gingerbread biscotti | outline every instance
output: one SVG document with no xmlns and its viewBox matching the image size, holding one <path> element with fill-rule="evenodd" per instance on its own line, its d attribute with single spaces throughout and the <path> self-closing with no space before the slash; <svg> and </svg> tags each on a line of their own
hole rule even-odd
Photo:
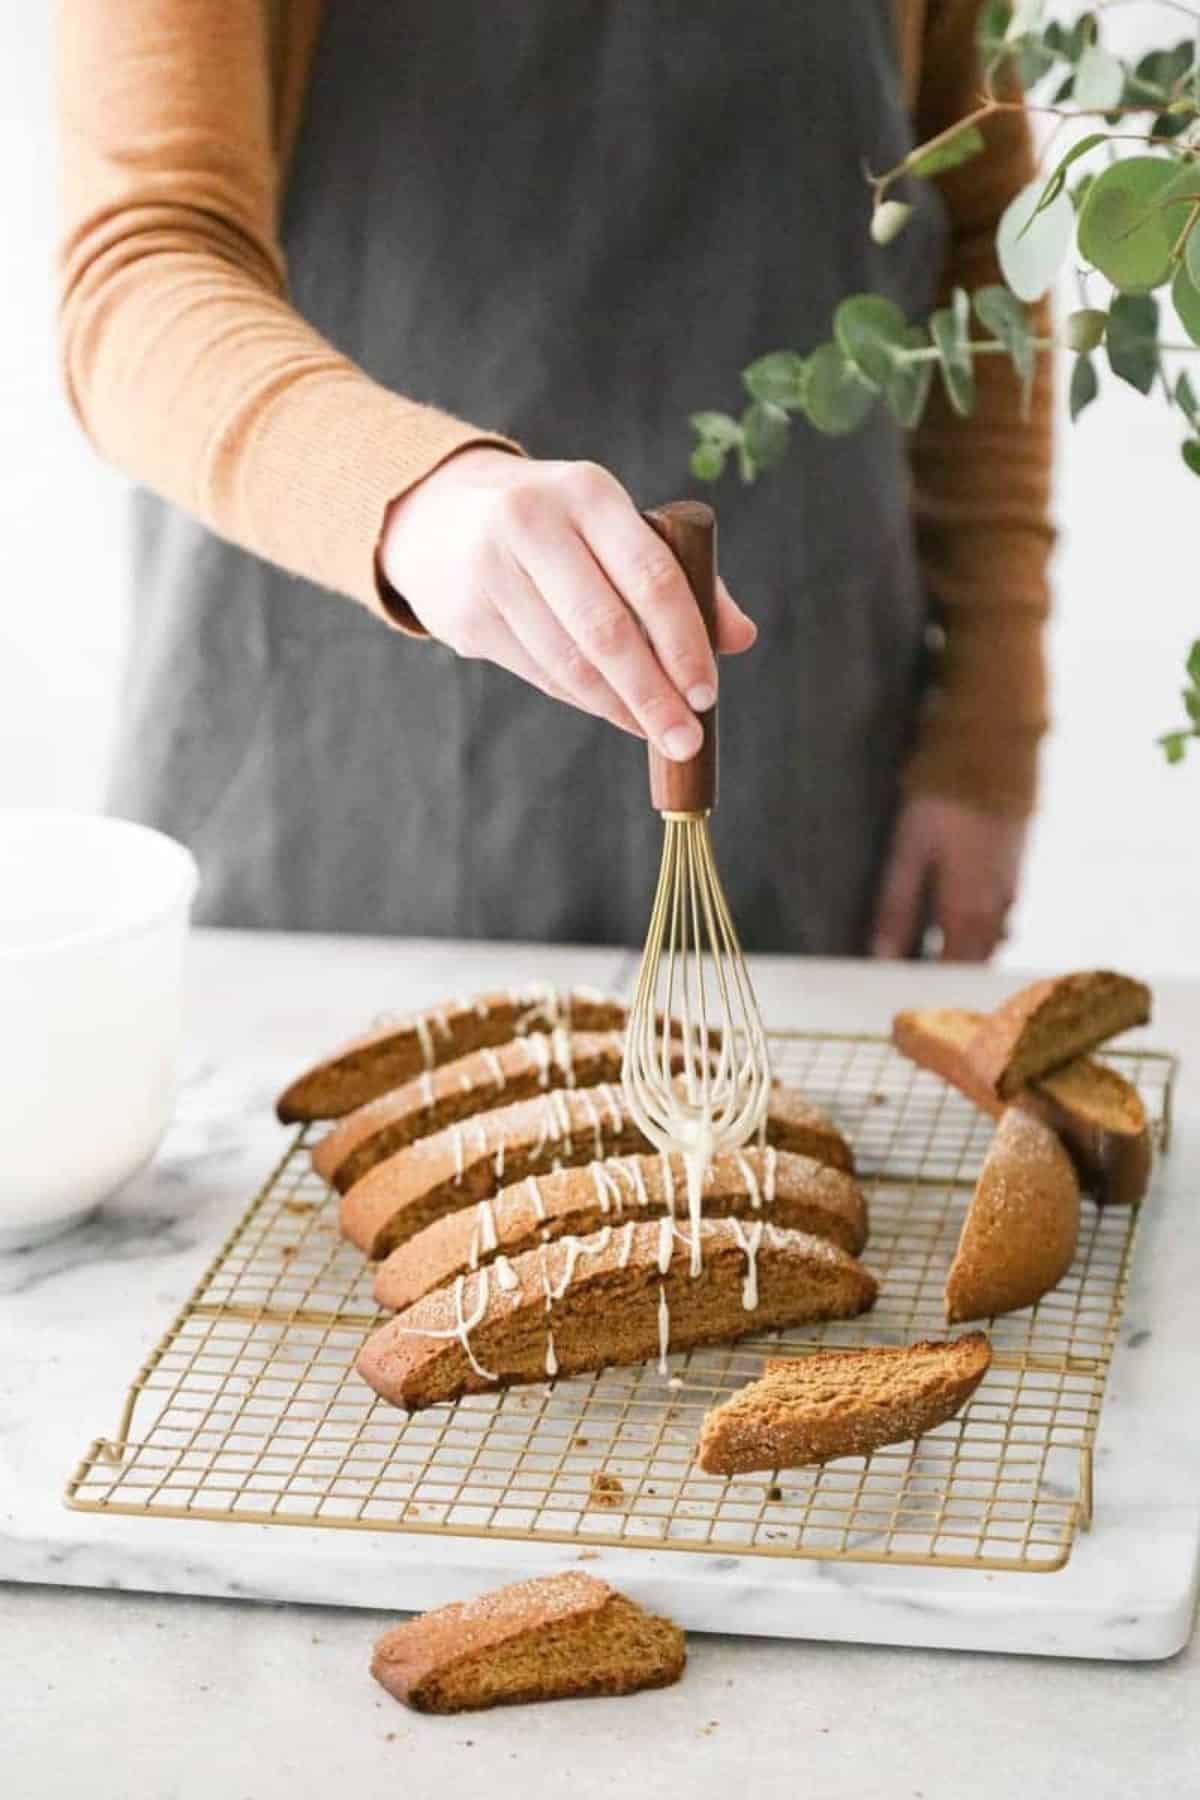
<svg viewBox="0 0 1200 1800">
<path fill-rule="evenodd" d="M 977 1331 L 949 1342 L 919 1342 L 903 1348 L 880 1347 L 819 1352 L 799 1358 L 766 1360 L 763 1375 L 704 1416 L 697 1451 L 696 1463 L 705 1472 L 723 1475 L 808 1466 L 841 1457 L 864 1457 L 884 1445 L 916 1439 L 957 1414 L 975 1391 L 991 1363 L 988 1337 Z"/>
<path fill-rule="evenodd" d="M 668 1619 L 650 1614 L 604 1582 L 580 1571 L 517 1582 L 464 1603 L 450 1605 L 411 1619 L 390 1630 L 376 1644 L 370 1672 L 389 1693 L 417 1711 L 444 1714 L 499 1705 L 574 1697 L 623 1694 L 673 1683 L 681 1677 L 687 1660 L 684 1634 Z"/>
<path fill-rule="evenodd" d="M 475 1050 L 503 1043 L 514 1037 L 558 1027 L 581 1031 L 601 1031 L 622 1028 L 627 1009 L 621 1000 L 583 988 L 562 992 L 542 983 L 459 1000 L 385 1024 L 354 1039 L 310 1068 L 289 1085 L 277 1102 L 277 1116 L 286 1123 L 338 1118 L 411 1078 Z"/>
<path fill-rule="evenodd" d="M 1046 1075 L 1014 1096 L 1014 1101 L 1055 1129 L 1075 1164 L 1082 1187 L 1100 1204 L 1130 1204 L 1143 1196 L 1148 1186 L 1153 1157 L 1151 1129 L 1138 1091 L 1118 1072 L 1091 1058 L 1081 1057 Z M 1006 1104 L 976 1075 L 966 1054 L 987 1016 L 963 1009 L 935 1008 L 896 1013 L 891 1037 L 899 1050 L 916 1063 L 947 1080 L 983 1110 L 998 1117 Z"/>
<path fill-rule="evenodd" d="M 1132 1027 L 1144 1024 L 1150 1019 L 1151 995 L 1145 984 L 1118 973 L 1102 970 L 1077 972 L 1033 983 L 1013 996 L 987 1016 L 965 1054 L 974 1077 L 1001 1099 L 1008 1099 L 1024 1087 Z"/>
<path fill-rule="evenodd" d="M 587 1238 L 568 1237 L 455 1278 L 377 1329 L 364 1343 L 355 1365 L 363 1378 L 381 1397 L 411 1412 L 472 1393 L 648 1360 L 701 1345 L 733 1341 L 749 1334 L 860 1314 L 874 1303 L 878 1283 L 859 1263 L 830 1243 L 762 1221 L 710 1220 L 700 1226 L 698 1244 L 671 1217 L 609 1227 Z"/>
<path fill-rule="evenodd" d="M 610 1084 L 590 1089 L 558 1089 L 540 1097 L 493 1110 L 415 1142 L 374 1167 L 342 1196 L 339 1212 L 342 1233 L 372 1258 L 379 1259 L 446 1214 L 493 1197 L 501 1187 L 554 1169 L 651 1149 L 627 1111 L 622 1091 Z M 767 1142 L 849 1170 L 853 1163 L 849 1147 L 830 1121 L 793 1089 L 777 1086 L 772 1090 L 766 1128 Z"/>
<path fill-rule="evenodd" d="M 544 1242 L 571 1235 L 586 1236 L 606 1225 L 685 1212 L 686 1173 L 683 1157 L 646 1154 L 587 1164 L 519 1182 L 477 1205 L 448 1214 L 396 1249 L 378 1268 L 374 1295 L 381 1305 L 401 1310 L 435 1289 L 502 1256 L 514 1257 Z M 764 1218 L 779 1226 L 822 1237 L 857 1256 L 867 1238 L 867 1206 L 861 1189 L 851 1176 L 806 1157 L 770 1147 L 717 1155 L 705 1173 L 701 1196 L 704 1217 Z"/>
<path fill-rule="evenodd" d="M 585 1033 L 556 1028 L 550 1032 L 532 1032 L 495 1047 L 487 1047 L 423 1073 L 345 1116 L 312 1150 L 315 1171 L 343 1193 L 375 1165 L 418 1139 L 491 1109 L 562 1087 L 591 1087 L 620 1080 L 624 1039 L 621 1032 Z"/>
<path fill-rule="evenodd" d="M 1077 1244 L 1080 1212 L 1079 1184 L 1070 1159 L 1052 1129 L 1019 1107 L 1010 1107 L 1001 1118 L 975 1188 L 944 1290 L 948 1323 L 987 1318 L 1031 1305 L 1056 1285 L 1070 1268 Z"/>
</svg>

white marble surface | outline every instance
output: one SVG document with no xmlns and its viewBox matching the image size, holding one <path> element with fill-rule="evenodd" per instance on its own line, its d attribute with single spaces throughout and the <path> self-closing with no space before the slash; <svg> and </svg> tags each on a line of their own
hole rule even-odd
<svg viewBox="0 0 1200 1800">
<path fill-rule="evenodd" d="M 363 1614 L 9 1586 L 0 1599 L 0 1693 L 30 1754 L 14 1793 L 55 1795 L 86 1775 L 98 1795 L 270 1794 L 316 1790 L 317 1775 L 378 1781 L 394 1770 L 419 1794 L 441 1777 L 485 1773 L 497 1794 L 521 1791 L 552 1749 L 568 1744 L 586 1791 L 614 1791 L 628 1773 L 643 1793 L 717 1793 L 757 1758 L 768 1793 L 795 1791 L 783 1758 L 802 1753 L 804 1773 L 831 1794 L 941 1795 L 961 1773 L 964 1742 L 981 1758 L 976 1792 L 1007 1794 L 1041 1768 L 1044 1792 L 1086 1769 L 1088 1794 L 1137 1794 L 1139 1719 L 1154 1718 L 1156 1772 L 1180 1794 L 1200 1791 L 1192 1717 L 1200 1716 L 1200 1662 L 1193 1648 L 1171 1665 L 1140 1670 L 695 1638 L 690 1679 L 672 1695 L 440 1725 L 417 1722 L 374 1695 L 361 1670 L 376 1620 Z M 154 1169 L 89 1227 L 39 1251 L 0 1262 L 0 1575 L 24 1582 L 393 1605 L 429 1603 L 450 1577 L 461 1592 L 496 1578 L 512 1548 L 470 1544 L 448 1568 L 449 1540 L 67 1514 L 57 1502 L 66 1473 L 90 1438 L 113 1428 L 125 1386 L 279 1150 L 269 1100 L 297 1063 L 376 1011 L 502 980 L 547 976 L 621 986 L 633 962 L 620 954 L 213 935 L 198 937 L 192 960 L 192 1053 L 175 1126 Z M 1200 1167 L 1200 993 L 1164 987 L 1152 1038 L 1184 1051 L 1176 1145 L 1144 1229 L 1099 1445 L 1097 1525 L 1060 1575 L 1020 1577 L 604 1552 L 595 1564 L 647 1599 L 668 1600 L 693 1628 L 1128 1657 L 1160 1656 L 1183 1642 L 1200 1507 L 1200 1422 L 1193 1402 L 1200 1351 L 1193 1300 L 1200 1274 L 1195 1188 Z M 913 970 L 770 962 L 758 974 L 768 1020 L 831 1027 L 879 1027 L 912 992 Z M 923 996 L 983 1003 L 1006 982 L 984 972 L 921 970 Z M 522 1547 L 522 1567 L 555 1566 L 562 1550 Z M 96 1763 L 106 1737 L 125 1746 L 117 1763 Z M 419 1781 L 398 1757 L 406 1746 L 421 1757 Z M 945 1726 L 949 1680 L 956 1720 Z"/>
</svg>

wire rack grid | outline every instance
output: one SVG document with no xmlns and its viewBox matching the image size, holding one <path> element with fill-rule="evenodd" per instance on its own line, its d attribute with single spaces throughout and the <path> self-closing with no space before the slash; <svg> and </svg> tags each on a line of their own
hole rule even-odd
<svg viewBox="0 0 1200 1800">
<path fill-rule="evenodd" d="M 310 1169 L 308 1133 L 299 1133 L 134 1381 L 115 1438 L 95 1440 L 68 1482 L 67 1505 L 102 1513 L 552 1541 L 576 1544 L 1047 1572 L 1062 1567 L 1092 1511 L 1092 1451 L 1140 1210 L 1086 1206 L 1076 1259 L 1065 1279 L 1035 1307 L 992 1321 L 993 1366 L 965 1410 L 920 1440 L 815 1468 L 725 1479 L 703 1475 L 691 1460 L 703 1413 L 760 1372 L 764 1355 L 805 1354 L 819 1347 L 901 1343 L 945 1333 L 942 1288 L 992 1126 L 941 1081 L 903 1060 L 883 1038 L 779 1032 L 771 1036 L 774 1071 L 829 1111 L 853 1144 L 871 1215 L 866 1261 L 882 1282 L 877 1306 L 867 1317 L 672 1357 L 667 1378 L 653 1364 L 465 1399 L 407 1417 L 378 1400 L 353 1369 L 362 1337 L 382 1319 L 371 1293 L 372 1270 L 336 1233 L 336 1197 Z M 1110 1057 L 1144 1094 L 1160 1151 L 1168 1142 L 1174 1058 L 1150 1051 Z"/>
</svg>

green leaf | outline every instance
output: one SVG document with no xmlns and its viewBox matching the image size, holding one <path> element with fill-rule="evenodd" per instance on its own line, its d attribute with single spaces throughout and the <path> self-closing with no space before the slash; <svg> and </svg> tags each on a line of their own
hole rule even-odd
<svg viewBox="0 0 1200 1800">
<path fill-rule="evenodd" d="M 884 297 L 873 295 L 856 295 L 842 301 L 835 311 L 833 323 L 835 339 L 845 357 L 867 381 L 879 389 L 886 388 L 896 362 L 895 351 L 907 343 L 908 325 L 899 307 Z"/>
<path fill-rule="evenodd" d="M 806 359 L 796 351 L 784 350 L 766 354 L 747 367 L 742 374 L 743 384 L 753 399 L 794 411 L 802 408 L 806 370 Z"/>
<path fill-rule="evenodd" d="M 1054 65 L 1055 59 L 1053 52 L 1047 49 L 1042 41 L 1035 38 L 1029 38 L 1019 45 L 1016 58 L 1016 70 L 1019 83 L 1023 90 L 1027 91 L 1033 88 Z"/>
<path fill-rule="evenodd" d="M 1106 347 L 1109 364 L 1115 374 L 1143 394 L 1149 394 L 1159 369 L 1158 336 L 1158 303 L 1151 295 L 1122 295 L 1115 298 L 1111 307 L 1106 335 Z"/>
<path fill-rule="evenodd" d="M 1023 392 L 1027 400 L 1032 386 L 1036 357 L 1027 309 L 1004 286 L 992 285 L 977 291 L 974 297 L 975 313 L 980 322 L 991 335 L 1005 346 L 1021 380 Z"/>
<path fill-rule="evenodd" d="M 1099 394 L 1099 384 L 1092 359 L 1086 355 L 1080 355 L 1076 360 L 1071 377 L 1069 391 L 1069 406 L 1071 419 L 1074 423 Z"/>
<path fill-rule="evenodd" d="M 1072 99 L 1074 87 L 1074 77 L 1073 73 L 1065 78 L 1061 84 L 1054 92 L 1051 98 L 1051 105 L 1059 106 Z"/>
<path fill-rule="evenodd" d="M 711 411 L 690 414 L 689 422 L 701 442 L 710 444 L 727 451 L 736 444 L 740 436 L 740 428 L 736 420 L 727 414 Z"/>
<path fill-rule="evenodd" d="M 1185 440 L 1181 447 L 1181 452 L 1184 463 L 1192 473 L 1200 476 L 1200 439 Z"/>
<path fill-rule="evenodd" d="M 1090 11 L 1081 15 L 1076 21 L 1068 37 L 1066 52 L 1067 59 L 1076 63 L 1087 48 L 1097 42 L 1099 29 L 1096 14 Z"/>
<path fill-rule="evenodd" d="M 815 428 L 828 434 L 841 435 L 854 431 L 864 422 L 874 403 L 875 392 L 847 360 L 838 344 L 828 342 L 818 347 L 809 358 L 804 410 Z"/>
<path fill-rule="evenodd" d="M 934 345 L 938 351 L 943 382 L 951 407 L 962 416 L 968 416 L 973 408 L 975 389 L 974 373 L 969 346 L 970 303 L 964 291 L 956 288 L 951 307 L 937 309 L 930 318 L 930 329 Z"/>
<path fill-rule="evenodd" d="M 894 366 L 890 380 L 885 390 L 885 400 L 893 416 L 904 429 L 912 429 L 919 421 L 924 411 L 933 377 L 933 363 L 929 361 L 910 361 L 898 360 Z M 923 349 L 928 347 L 927 335 L 918 327 L 911 327 L 907 335 L 906 348 Z"/>
<path fill-rule="evenodd" d="M 1173 245 L 1183 225 L 1188 202 L 1180 191 L 1196 184 L 1196 176 L 1167 157 L 1134 156 L 1114 163 L 1097 176 L 1089 188 L 1079 219 L 1079 252 L 1124 293 L 1145 293 L 1164 283 L 1171 271 Z"/>
<path fill-rule="evenodd" d="M 1087 110 L 1105 111 L 1118 105 L 1122 97 L 1125 79 L 1123 66 L 1113 55 L 1098 44 L 1093 44 L 1084 49 L 1078 61 L 1075 74 L 1074 99 L 1078 106 Z"/>
<path fill-rule="evenodd" d="M 1186 670 L 1191 681 L 1200 687 L 1200 639 L 1196 639 L 1190 648 L 1186 664 Z"/>
<path fill-rule="evenodd" d="M 788 415 L 782 407 L 768 402 L 756 402 L 744 412 L 742 419 L 742 438 L 748 454 L 758 469 L 770 468 L 782 460 L 788 448 L 790 429 Z"/>
<path fill-rule="evenodd" d="M 1172 139 L 1181 135 L 1191 123 L 1194 116 L 1193 110 L 1189 105 L 1183 112 L 1173 107 L 1157 115 L 1151 124 L 1151 134 L 1156 138 L 1165 138 Z"/>
<path fill-rule="evenodd" d="M 927 147 L 917 146 L 908 154 L 903 165 L 908 173 L 923 178 L 929 178 L 954 168 L 981 153 L 985 147 L 984 135 L 975 124 L 964 124 L 960 129 L 940 142 L 933 143 Z"/>
<path fill-rule="evenodd" d="M 1186 266 L 1181 264 L 1177 271 L 1171 290 L 1172 303 L 1188 336 L 1194 344 L 1200 345 L 1200 292 L 1193 284 Z"/>
<path fill-rule="evenodd" d="M 1095 174 L 1089 171 L 1084 173 L 1070 191 L 1070 199 L 1076 215 L 1080 213 L 1089 191 L 1095 180 Z"/>
<path fill-rule="evenodd" d="M 1200 690 L 1190 689 L 1183 690 L 1182 696 L 1186 711 L 1193 725 L 1200 725 Z"/>
<path fill-rule="evenodd" d="M 1198 402 L 1189 377 L 1186 372 L 1179 374 L 1173 395 L 1175 402 L 1195 429 L 1197 425 Z M 1195 678 L 1200 680 L 1200 674 Z"/>
<path fill-rule="evenodd" d="M 1174 765 L 1182 761 L 1186 755 L 1189 732 L 1176 731 L 1163 734 L 1157 740 L 1164 752 L 1168 764 Z"/>
<path fill-rule="evenodd" d="M 1097 308 L 1081 308 L 1071 313 L 1065 321 L 1063 335 L 1067 348 L 1074 352 L 1086 354 L 1096 349 L 1102 343 L 1107 322 L 1107 313 Z"/>
<path fill-rule="evenodd" d="M 1067 172 L 1073 164 L 1095 147 L 1107 141 L 1107 134 L 1099 131 L 1088 134 L 1066 152 L 1048 178 L 1042 190 L 1032 217 L 1036 216 L 1047 208 L 1062 192 L 1066 182 Z"/>
<path fill-rule="evenodd" d="M 1184 246 L 1184 264 L 1195 287 L 1200 288 L 1200 222 L 1190 227 Z"/>
<path fill-rule="evenodd" d="M 996 246 L 1002 273 L 1008 286 L 1022 300 L 1035 301 L 1049 290 L 1069 249 L 1075 228 L 1075 215 L 1070 201 L 1061 192 L 1045 206 L 1041 207 L 1042 183 L 1033 182 L 1017 194 L 1004 211 L 996 232 Z"/>
<path fill-rule="evenodd" d="M 744 441 L 740 438 L 737 447 L 737 452 L 739 475 L 743 484 L 748 486 L 753 484 L 757 479 L 758 469 Z"/>
<path fill-rule="evenodd" d="M 1133 72 L 1140 81 L 1163 90 L 1164 95 L 1171 90 L 1192 65 L 1194 53 L 1193 40 L 1183 39 L 1171 48 L 1152 51 L 1143 56 Z"/>
<path fill-rule="evenodd" d="M 693 449 L 689 461 L 690 472 L 697 478 L 704 481 L 713 481 L 719 478 L 724 472 L 726 453 L 712 442 L 702 442 Z"/>
</svg>

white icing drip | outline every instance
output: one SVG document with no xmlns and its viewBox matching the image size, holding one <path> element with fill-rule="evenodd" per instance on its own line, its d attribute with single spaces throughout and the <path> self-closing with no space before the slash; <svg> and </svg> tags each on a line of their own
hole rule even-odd
<svg viewBox="0 0 1200 1800">
<path fill-rule="evenodd" d="M 463 1072 L 459 1078 L 459 1085 L 463 1092 L 470 1092 L 474 1085 L 472 1077 L 469 1072 Z"/>
<path fill-rule="evenodd" d="M 778 1155 L 775 1146 L 766 1147 L 764 1154 L 764 1172 L 763 1195 L 765 1204 L 769 1210 L 775 1204 Z"/>
<path fill-rule="evenodd" d="M 619 1135 L 624 1128 L 626 1121 L 619 1092 L 612 1084 L 606 1083 L 600 1085 L 595 1091 L 602 1104 L 606 1109 L 614 1134 Z"/>
<path fill-rule="evenodd" d="M 504 1170 L 506 1146 L 503 1137 L 498 1144 L 493 1161 L 494 1172 L 498 1182 L 502 1179 Z"/>
<path fill-rule="evenodd" d="M 659 1349 L 658 1370 L 661 1376 L 666 1376 L 668 1372 L 667 1356 L 669 1347 L 670 1327 L 670 1318 L 665 1286 L 660 1285 L 658 1297 L 658 1329 Z"/>
<path fill-rule="evenodd" d="M 547 1217 L 544 1200 L 536 1177 L 530 1175 L 525 1182 L 538 1220 L 544 1223 Z"/>
<path fill-rule="evenodd" d="M 630 1177 L 633 1192 L 641 1209 L 648 1210 L 650 1203 L 643 1170 L 640 1161 L 635 1157 L 631 1157 L 624 1168 Z"/>
<path fill-rule="evenodd" d="M 449 1041 L 451 1037 L 451 1030 L 447 1016 L 448 1009 L 441 1009 L 433 1012 L 429 1015 L 429 1020 L 434 1032 L 441 1035 L 445 1041 Z M 450 1006 L 459 1011 L 465 1007 L 465 1003 L 461 1001 L 453 1001 Z"/>
<path fill-rule="evenodd" d="M 669 1152 L 664 1152 L 659 1156 L 665 1210 L 673 1216 L 675 1209 L 674 1176 Z"/>
<path fill-rule="evenodd" d="M 498 1242 L 496 1222 L 492 1201 L 486 1198 L 479 1203 L 478 1212 L 478 1227 L 482 1249 L 488 1253 L 496 1250 Z"/>
<path fill-rule="evenodd" d="M 738 1152 L 736 1156 L 736 1162 L 753 1210 L 757 1211 L 761 1209 L 763 1202 L 763 1195 L 753 1168 L 742 1153 Z"/>
<path fill-rule="evenodd" d="M 422 1102 L 425 1106 L 431 1108 L 434 1104 L 434 1093 L 432 1076 L 427 1068 L 420 1077 L 420 1094 Z"/>
<path fill-rule="evenodd" d="M 481 1059 L 490 1075 L 497 1090 L 503 1089 L 506 1084 L 506 1078 L 498 1056 L 494 1049 L 486 1048 L 481 1052 Z"/>
<path fill-rule="evenodd" d="M 623 1204 L 619 1186 L 610 1171 L 603 1162 L 596 1160 L 590 1166 L 590 1173 L 602 1214 L 607 1215 L 614 1204 L 619 1215 L 623 1210 Z"/>
<path fill-rule="evenodd" d="M 758 1126 L 756 1135 L 757 1141 L 757 1147 L 761 1150 L 767 1148 L 767 1134 L 769 1107 L 764 1110 Z"/>
<path fill-rule="evenodd" d="M 552 1319 L 553 1292 L 549 1277 L 546 1258 L 547 1253 L 544 1245 L 541 1254 L 541 1272 L 545 1303 L 547 1341 L 544 1366 L 546 1376 L 551 1379 L 557 1374 L 558 1364 L 554 1342 Z"/>
<path fill-rule="evenodd" d="M 618 1267 L 622 1270 L 627 1269 L 632 1252 L 634 1232 L 634 1224 L 631 1220 L 624 1227 L 624 1239 L 618 1259 Z"/>
<path fill-rule="evenodd" d="M 464 1172 L 464 1139 L 462 1127 L 456 1124 L 451 1129 L 451 1141 L 453 1145 L 454 1153 L 455 1179 L 460 1181 Z"/>
<path fill-rule="evenodd" d="M 554 1062 L 561 1072 L 564 1086 L 571 1087 L 575 1085 L 571 1034 L 565 1028 L 556 1027 L 551 1035 L 551 1049 Z"/>
<path fill-rule="evenodd" d="M 444 1329 L 397 1327 L 402 1335 L 415 1335 L 443 1340 L 457 1339 L 473 1371 L 484 1381 L 497 1381 L 498 1375 L 482 1366 L 474 1354 L 470 1341 L 470 1334 L 481 1322 L 486 1312 L 488 1303 L 488 1272 L 485 1268 L 476 1275 L 477 1291 L 476 1304 L 469 1319 L 465 1316 L 463 1305 L 464 1288 L 467 1277 L 460 1273 L 456 1278 L 453 1290 L 455 1321 L 454 1327 Z"/>
<path fill-rule="evenodd" d="M 586 1088 L 578 1092 L 579 1102 L 584 1115 L 585 1123 L 592 1128 L 594 1144 L 594 1157 L 597 1162 L 601 1160 L 604 1148 L 602 1123 L 591 1094 Z"/>
<path fill-rule="evenodd" d="M 424 1066 L 427 1071 L 436 1065 L 436 1054 L 428 1020 L 423 1014 L 416 1014 L 413 1019 L 413 1025 L 418 1041 Z"/>
<path fill-rule="evenodd" d="M 731 1218 L 728 1223 L 746 1259 L 746 1273 L 743 1285 L 742 1301 L 743 1309 L 747 1311 L 756 1310 L 758 1303 L 757 1263 L 758 1254 L 765 1230 L 769 1230 L 761 1220 L 754 1221 L 746 1232 L 741 1219 Z"/>
<path fill-rule="evenodd" d="M 487 1019 L 489 1008 L 487 996 L 481 995 L 476 1000 L 474 1006 L 474 1010 L 477 1017 L 481 1019 Z"/>
<path fill-rule="evenodd" d="M 543 1089 L 548 1086 L 551 1064 L 550 1042 L 544 1034 L 535 1033 L 525 1040 L 529 1048 L 533 1063 L 538 1069 L 538 1083 Z"/>
<path fill-rule="evenodd" d="M 657 1252 L 657 1263 L 660 1273 L 665 1275 L 669 1268 L 673 1251 L 674 1237 L 674 1221 L 669 1214 L 663 1217 L 659 1225 Z"/>
<path fill-rule="evenodd" d="M 550 1121 L 549 1137 L 557 1142 L 570 1137 L 572 1130 L 572 1117 L 564 1091 L 558 1090 L 548 1096 L 547 1104 Z"/>
<path fill-rule="evenodd" d="M 499 1255 L 492 1266 L 496 1276 L 497 1284 L 502 1290 L 511 1291 L 519 1287 L 519 1280 L 506 1255 Z"/>
<path fill-rule="evenodd" d="M 561 1300 L 573 1280 L 577 1261 L 584 1248 L 583 1241 L 571 1233 L 561 1240 L 564 1251 L 564 1269 L 558 1285 L 549 1290 L 554 1301 Z"/>
</svg>

